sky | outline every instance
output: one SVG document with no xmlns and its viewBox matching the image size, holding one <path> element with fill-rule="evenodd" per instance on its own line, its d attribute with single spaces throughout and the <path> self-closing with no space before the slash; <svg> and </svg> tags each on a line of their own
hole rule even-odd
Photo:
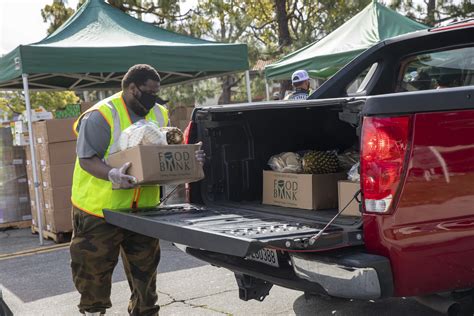
<svg viewBox="0 0 474 316">
<path fill-rule="evenodd" d="M 39 41 L 45 37 L 48 24 L 43 22 L 41 15 L 41 9 L 47 4 L 52 3 L 52 0 L 0 0 L 0 55 L 7 53 L 16 47 L 21 44 L 27 44 Z M 68 5 L 74 8 L 76 7 L 78 0 L 68 0 Z"/>
</svg>

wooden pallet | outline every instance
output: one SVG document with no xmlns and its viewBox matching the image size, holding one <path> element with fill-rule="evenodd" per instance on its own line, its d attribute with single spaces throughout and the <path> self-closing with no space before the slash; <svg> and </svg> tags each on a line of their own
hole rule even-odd
<svg viewBox="0 0 474 316">
<path fill-rule="evenodd" d="M 72 236 L 72 232 L 60 232 L 56 233 L 48 231 L 43 230 L 43 238 L 47 239 L 52 240 L 56 243 L 65 243 L 70 242 Z M 36 234 L 39 233 L 39 228 L 32 225 L 31 227 L 32 233 Z"/>
<path fill-rule="evenodd" d="M 27 228 L 31 226 L 31 220 L 27 220 L 23 221 L 18 221 L 14 222 L 2 223 L 0 225 L 0 229 L 15 228 Z"/>
</svg>

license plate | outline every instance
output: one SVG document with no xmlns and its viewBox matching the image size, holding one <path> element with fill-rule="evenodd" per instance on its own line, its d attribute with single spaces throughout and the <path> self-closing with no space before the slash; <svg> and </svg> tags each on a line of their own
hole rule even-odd
<svg viewBox="0 0 474 316">
<path fill-rule="evenodd" d="M 276 250 L 272 249 L 263 248 L 257 252 L 252 254 L 246 258 L 249 260 L 255 261 L 270 265 L 275 267 L 279 267 L 277 252 Z"/>
</svg>

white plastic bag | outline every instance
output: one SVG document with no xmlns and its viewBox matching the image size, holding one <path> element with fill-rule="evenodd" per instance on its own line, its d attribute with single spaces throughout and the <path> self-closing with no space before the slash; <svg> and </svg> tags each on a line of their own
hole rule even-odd
<svg viewBox="0 0 474 316">
<path fill-rule="evenodd" d="M 127 128 L 122 132 L 119 141 L 119 147 L 121 151 L 140 145 L 167 145 L 166 136 L 159 128 L 155 123 L 148 121 L 144 120 L 140 120 Z"/>
<path fill-rule="evenodd" d="M 300 173 L 303 171 L 301 158 L 298 154 L 291 152 L 285 152 L 280 154 L 272 156 L 269 160 L 268 164 L 273 171 L 285 173 Z"/>
<path fill-rule="evenodd" d="M 347 174 L 348 174 L 348 180 L 355 182 L 359 182 L 360 180 L 359 167 L 360 163 L 358 161 L 357 163 L 353 165 Z"/>
</svg>

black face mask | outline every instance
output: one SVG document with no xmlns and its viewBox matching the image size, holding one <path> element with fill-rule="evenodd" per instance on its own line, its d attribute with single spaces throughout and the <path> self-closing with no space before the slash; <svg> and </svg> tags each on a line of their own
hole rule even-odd
<svg viewBox="0 0 474 316">
<path fill-rule="evenodd" d="M 146 111 L 147 114 L 156 104 L 158 98 L 155 94 L 151 94 L 143 91 L 137 86 L 137 89 L 141 92 L 141 96 L 138 98 L 136 98 Z"/>
</svg>

